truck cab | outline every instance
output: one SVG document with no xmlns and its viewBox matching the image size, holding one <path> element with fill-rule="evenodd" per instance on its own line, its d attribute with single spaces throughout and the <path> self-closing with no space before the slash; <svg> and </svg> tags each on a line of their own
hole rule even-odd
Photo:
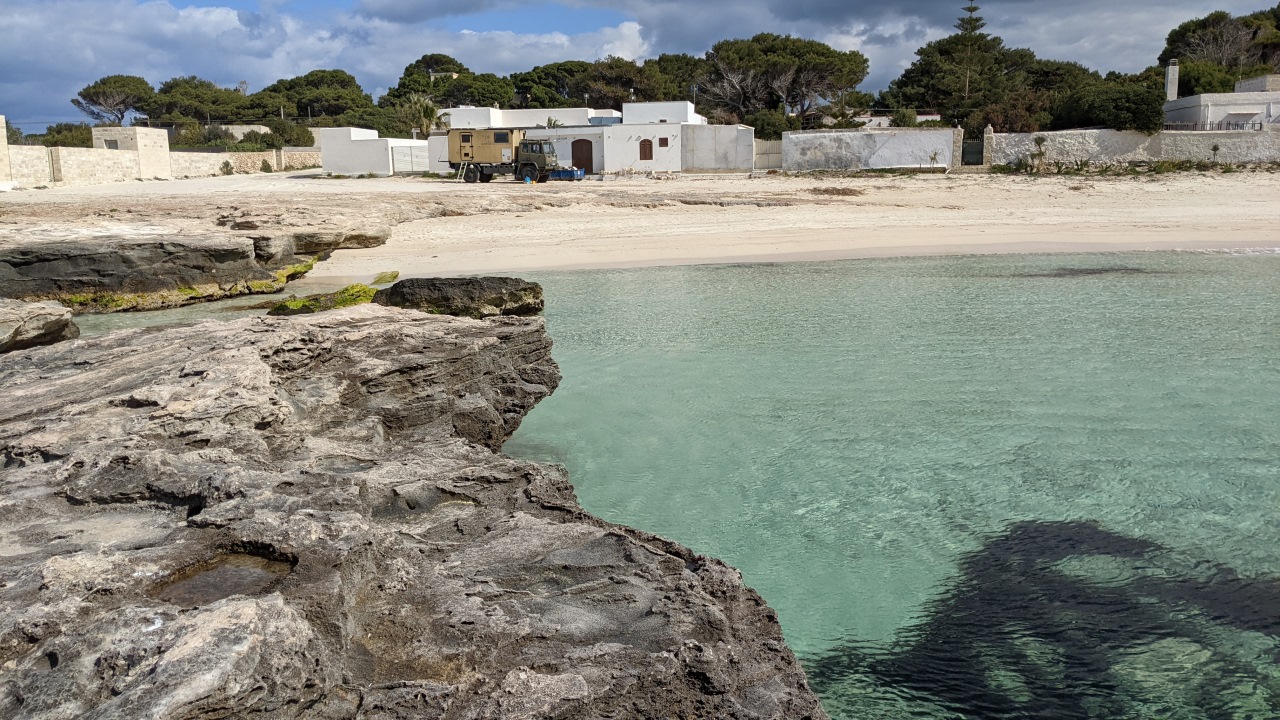
<svg viewBox="0 0 1280 720">
<path fill-rule="evenodd" d="M 522 175 L 521 170 L 531 166 L 537 169 L 537 177 L 543 177 L 552 170 L 558 169 L 559 165 L 553 143 L 548 140 L 526 139 L 519 144 L 517 156 L 517 179 L 525 179 L 526 175 Z M 527 176 L 531 179 L 536 179 L 535 176 Z"/>
</svg>

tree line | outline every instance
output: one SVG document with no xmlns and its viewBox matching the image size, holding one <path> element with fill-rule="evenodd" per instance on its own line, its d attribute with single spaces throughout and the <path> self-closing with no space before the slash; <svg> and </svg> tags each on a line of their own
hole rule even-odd
<svg viewBox="0 0 1280 720">
<path fill-rule="evenodd" d="M 83 88 L 71 102 L 95 123 L 120 125 L 126 122 L 178 127 L 175 146 L 228 145 L 235 141 L 217 125 L 265 124 L 270 132 L 246 137 L 247 145 L 278 146 L 310 143 L 309 127 L 353 126 L 373 129 L 388 137 L 407 137 L 448 123 L 441 109 L 465 105 L 507 108 L 548 109 L 582 106 L 617 109 L 632 101 L 689 101 L 713 123 L 753 125 L 759 138 L 774 139 L 801 127 L 858 127 L 858 116 L 875 107 L 893 115 L 894 125 L 915 125 L 915 110 L 930 110 L 941 115 L 940 126 L 960 126 L 975 134 L 990 124 L 998 133 L 1093 127 L 1155 131 L 1163 125 L 1163 65 L 1176 58 L 1182 62 L 1181 93 L 1230 92 L 1237 80 L 1280 71 L 1280 7 L 1241 16 L 1219 11 L 1182 24 L 1169 33 L 1158 63 L 1137 74 L 1100 73 L 1074 62 L 1038 58 L 1031 49 L 1007 47 L 1000 37 L 987 33 L 977 4 L 968 4 L 951 34 L 917 49 L 915 61 L 878 96 L 857 90 L 869 71 L 868 59 L 858 51 L 841 51 L 815 40 L 763 33 L 748 39 L 721 40 L 702 55 L 666 54 L 639 62 L 612 56 L 593 62 L 571 60 L 543 65 L 505 76 L 475 72 L 450 55 L 429 52 L 407 66 L 396 84 L 376 101 L 344 70 L 317 70 L 250 92 L 245 82 L 231 89 L 195 76 L 175 77 L 154 87 L 141 76 L 106 76 Z M 46 144 L 89 145 L 89 126 L 64 122 L 35 137 Z"/>
</svg>

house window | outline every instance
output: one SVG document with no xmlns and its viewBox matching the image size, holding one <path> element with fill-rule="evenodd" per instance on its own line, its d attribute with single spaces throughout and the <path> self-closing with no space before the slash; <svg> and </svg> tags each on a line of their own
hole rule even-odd
<svg viewBox="0 0 1280 720">
<path fill-rule="evenodd" d="M 508 132 L 504 131 L 498 131 L 494 133 L 494 142 L 497 144 L 506 144 L 510 142 L 510 137 Z"/>
<path fill-rule="evenodd" d="M 119 150 L 119 140 L 104 140 L 105 149 L 112 150 Z"/>
<path fill-rule="evenodd" d="M 665 137 L 659 138 L 659 148 L 669 148 L 669 138 Z"/>
<path fill-rule="evenodd" d="M 662 119 L 660 119 L 659 122 L 660 123 L 664 124 L 668 122 L 668 120 L 664 118 Z"/>
<path fill-rule="evenodd" d="M 639 149 L 639 159 L 642 161 L 653 161 L 653 145 L 652 141 L 648 139 L 640 140 Z"/>
<path fill-rule="evenodd" d="M 460 142 L 464 144 L 468 144 L 472 143 L 472 133 L 462 133 L 460 136 Z"/>
</svg>

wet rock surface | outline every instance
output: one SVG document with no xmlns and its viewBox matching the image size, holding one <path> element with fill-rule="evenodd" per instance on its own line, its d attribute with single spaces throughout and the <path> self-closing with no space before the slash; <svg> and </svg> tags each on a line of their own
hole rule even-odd
<svg viewBox="0 0 1280 720">
<path fill-rule="evenodd" d="M 72 319 L 71 310 L 57 303 L 30 303 L 0 298 L 0 353 L 55 343 L 79 337 L 79 329 Z"/>
<path fill-rule="evenodd" d="M 473 278 L 413 278 L 399 281 L 389 288 L 378 291 L 373 301 L 379 304 L 419 310 L 425 312 L 475 318 L 503 315 L 510 316 L 526 316 L 539 314 L 545 306 L 540 284 L 510 277 L 477 277 Z"/>
<path fill-rule="evenodd" d="M 0 662 L 0 717 L 298 718 L 824 718 L 770 610 L 732 568 L 661 538 L 601 521 L 580 509 L 563 468 L 512 459 L 496 452 L 530 409 L 558 385 L 559 376 L 541 318 L 458 319 L 368 304 L 319 314 L 132 331 L 0 357 Z"/>
<path fill-rule="evenodd" d="M 161 228 L 116 228 L 111 232 L 87 235 L 73 228 L 42 228 L 20 235 L 0 232 L 0 297 L 24 300 L 59 300 L 78 312 L 106 312 L 155 309 L 256 292 L 274 292 L 314 263 L 313 259 L 295 256 L 291 240 L 265 244 L 246 236 L 213 233 L 186 234 Z"/>
<path fill-rule="evenodd" d="M 323 293 L 291 298 L 271 305 L 267 316 L 286 316 L 317 313 L 370 302 L 376 293 L 374 288 L 360 284 L 355 284 L 333 293 Z"/>
</svg>

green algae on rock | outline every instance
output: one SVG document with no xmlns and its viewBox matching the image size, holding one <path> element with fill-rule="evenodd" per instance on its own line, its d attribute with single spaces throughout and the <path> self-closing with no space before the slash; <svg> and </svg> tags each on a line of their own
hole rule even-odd
<svg viewBox="0 0 1280 720">
<path fill-rule="evenodd" d="M 374 288 L 361 284 L 354 284 L 334 293 L 326 293 L 288 299 L 275 305 L 267 314 L 271 316 L 285 316 L 314 313 L 371 302 L 377 292 Z"/>
</svg>

